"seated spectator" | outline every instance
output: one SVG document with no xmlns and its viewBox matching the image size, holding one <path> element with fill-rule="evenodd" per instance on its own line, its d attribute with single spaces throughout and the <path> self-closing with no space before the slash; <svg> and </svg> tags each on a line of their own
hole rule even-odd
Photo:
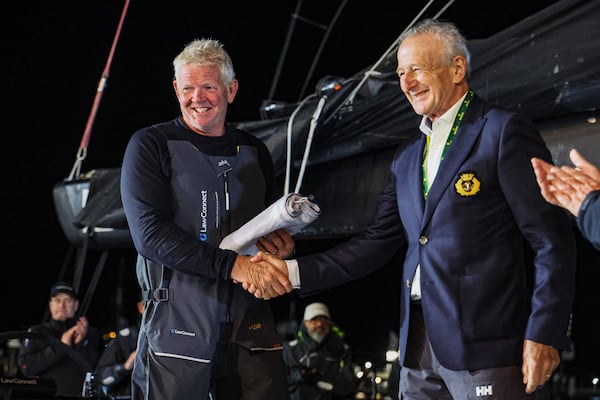
<svg viewBox="0 0 600 400">
<path fill-rule="evenodd" d="M 328 307 L 322 303 L 311 303 L 305 309 L 303 323 L 300 328 L 295 339 L 284 344 L 284 358 L 288 372 L 288 383 L 292 400 L 330 400 L 347 398 L 355 392 L 356 386 L 353 374 L 351 349 L 343 340 L 343 334 L 337 326 L 332 321 Z"/>
<path fill-rule="evenodd" d="M 136 324 L 119 331 L 117 336 L 109 342 L 101 355 L 96 368 L 95 377 L 96 383 L 99 387 L 102 393 L 112 396 L 131 396 L 131 376 L 136 353 L 140 319 L 144 309 L 144 305 L 143 301 L 138 301 L 137 306 L 139 316 Z"/>
<path fill-rule="evenodd" d="M 84 360 L 89 364 L 90 370 L 88 371 L 64 351 L 48 342 L 36 339 L 25 339 L 18 355 L 19 366 L 23 375 L 53 379 L 57 387 L 56 396 L 81 396 L 86 375 L 86 372 L 90 372 L 96 364 L 102 347 L 102 341 L 99 331 L 95 328 L 90 326 L 85 316 L 75 317 L 79 304 L 77 293 L 71 284 L 60 282 L 52 286 L 50 291 L 49 308 L 51 319 L 47 322 L 31 326 L 28 331 L 56 338 L 73 350 Z"/>
</svg>

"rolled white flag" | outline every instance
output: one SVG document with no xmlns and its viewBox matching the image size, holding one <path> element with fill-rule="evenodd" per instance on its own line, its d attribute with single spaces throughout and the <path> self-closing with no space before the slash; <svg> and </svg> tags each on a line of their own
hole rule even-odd
<svg viewBox="0 0 600 400">
<path fill-rule="evenodd" d="M 306 226 L 316 220 L 320 214 L 320 207 L 316 204 L 312 202 L 305 196 L 295 193 L 291 193 L 283 196 L 241 227 L 224 238 L 219 246 L 222 249 L 230 249 L 244 255 L 254 255 L 259 251 L 255 244 L 259 238 L 281 228 L 285 229 L 289 233 L 293 235 L 299 232 Z"/>
</svg>

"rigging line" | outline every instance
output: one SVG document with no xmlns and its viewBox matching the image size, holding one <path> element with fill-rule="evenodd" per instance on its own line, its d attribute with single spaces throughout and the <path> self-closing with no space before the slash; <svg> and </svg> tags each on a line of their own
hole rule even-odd
<svg viewBox="0 0 600 400">
<path fill-rule="evenodd" d="M 333 28 L 343 9 L 347 3 L 347 0 L 344 0 L 338 8 L 324 34 L 316 54 L 314 58 L 311 66 L 307 75 L 303 86 L 300 94 L 297 101 L 304 97 L 309 82 L 313 75 L 318 61 L 324 48 L 326 42 Z"/>
<path fill-rule="evenodd" d="M 274 93 L 280 77 L 283 64 L 289 48 L 291 37 L 293 33 L 296 23 L 296 21 L 299 17 L 299 12 L 302 4 L 302 0 L 298 0 L 295 11 L 290 18 L 290 22 L 286 36 L 286 39 L 284 43 L 276 70 L 273 79 L 271 86 L 269 91 L 268 100 L 273 100 Z"/>
<path fill-rule="evenodd" d="M 429 0 L 429 1 L 401 33 L 401 34 L 384 53 L 376 62 L 371 68 L 364 73 L 363 77 L 357 86 L 353 90 L 350 94 L 345 102 L 352 103 L 356 94 L 370 76 L 378 74 L 375 70 L 387 57 L 392 50 L 396 47 L 398 42 L 398 38 L 418 20 L 421 16 L 434 1 L 435 0 Z"/>
<path fill-rule="evenodd" d="M 298 178 L 295 189 L 295 193 L 300 193 L 300 189 L 305 169 L 308 159 L 313 136 L 321 113 L 328 96 L 322 96 L 311 119 L 310 129 L 307 140 Z M 289 190 L 289 185 L 291 162 L 291 142 L 293 121 L 296 115 L 304 103 L 313 96 L 308 96 L 302 102 L 294 111 L 288 121 L 287 138 L 286 173 L 284 194 L 288 194 Z M 396 47 L 401 35 L 400 35 L 384 54 L 364 76 L 363 78 L 353 90 L 349 97 L 351 102 L 359 89 L 374 70 L 387 56 Z M 411 22 L 404 30 L 402 34 L 409 28 L 414 25 L 432 3 L 435 0 L 430 0 L 429 2 Z M 433 18 L 436 19 L 456 0 L 449 0 L 446 4 Z M 337 14 L 332 21 L 336 20 L 342 8 L 339 8 Z M 346 102 L 341 102 L 342 105 Z"/>
<path fill-rule="evenodd" d="M 314 135 L 315 130 L 317 126 L 320 115 L 327 99 L 327 95 L 323 95 L 320 99 L 315 110 L 311 119 L 311 121 L 309 133 L 305 147 L 305 151 L 303 155 L 302 161 L 299 174 L 296 185 L 295 193 L 300 193 L 300 189 L 307 161 L 308 161 L 310 149 L 312 144 L 312 140 Z"/>
<path fill-rule="evenodd" d="M 108 78 L 110 68 L 116 47 L 124 21 L 130 1 L 131 0 L 125 0 L 125 2 L 117 28 L 109 54 L 107 61 L 98 84 L 96 94 L 90 114 L 88 118 L 82 139 L 77 153 L 76 160 L 67 180 L 72 180 L 75 176 L 79 176 L 82 161 L 86 158 L 87 152 L 87 148 L 91 134 L 92 128 Z"/>
<path fill-rule="evenodd" d="M 359 83 L 349 95 L 344 103 L 352 103 L 357 93 L 369 77 L 375 75 L 379 74 L 379 72 L 375 70 L 387 57 L 397 46 L 400 38 L 404 32 L 414 25 L 427 9 L 435 0 L 430 0 L 417 15 L 402 32 L 394 42 L 390 46 L 371 68 L 363 74 L 363 77 Z M 456 0 L 449 0 L 446 4 L 433 18 L 436 19 Z"/>
<path fill-rule="evenodd" d="M 86 315 L 98 282 L 102 274 L 102 272 L 109 254 L 109 250 L 104 250 L 101 255 L 89 284 L 78 311 L 78 315 Z"/>
<path fill-rule="evenodd" d="M 446 4 L 433 18 L 434 19 L 440 18 L 438 17 L 443 14 L 445 11 L 455 0 L 449 0 Z"/>
<path fill-rule="evenodd" d="M 297 114 L 307 101 L 316 96 L 315 94 L 311 94 L 305 98 L 295 109 L 288 120 L 287 131 L 286 154 L 286 172 L 284 188 L 284 195 L 287 195 L 289 192 L 291 169 L 291 161 L 292 157 L 291 150 L 292 142 L 293 126 L 293 122 Z"/>
</svg>

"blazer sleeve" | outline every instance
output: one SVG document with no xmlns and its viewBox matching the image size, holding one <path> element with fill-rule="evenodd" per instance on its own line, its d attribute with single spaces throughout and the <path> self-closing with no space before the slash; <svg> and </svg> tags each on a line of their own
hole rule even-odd
<svg viewBox="0 0 600 400">
<path fill-rule="evenodd" d="M 551 155 L 538 131 L 530 120 L 521 114 L 511 114 L 508 118 L 504 118 L 501 128 L 497 170 L 500 185 L 516 222 L 532 253 L 531 309 L 524 338 L 563 349 L 570 349 L 570 341 L 567 335 L 574 297 L 576 256 L 575 249 L 575 238 L 572 226 L 565 211 L 544 201 L 537 186 L 534 173 L 530 165 L 530 159 L 536 156 L 551 163 Z"/>
<path fill-rule="evenodd" d="M 399 216 L 396 198 L 396 186 L 392 175 L 390 176 L 385 188 L 379 196 L 374 217 L 364 232 L 328 250 L 307 256 L 298 258 L 301 286 L 298 292 L 302 297 L 363 277 L 381 268 L 397 253 L 406 249 L 406 240 L 402 223 Z"/>
</svg>

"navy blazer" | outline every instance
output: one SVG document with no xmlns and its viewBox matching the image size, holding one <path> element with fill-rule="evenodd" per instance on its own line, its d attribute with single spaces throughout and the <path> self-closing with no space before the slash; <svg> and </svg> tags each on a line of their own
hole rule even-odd
<svg viewBox="0 0 600 400">
<path fill-rule="evenodd" d="M 425 324 L 434 352 L 444 367 L 454 370 L 477 369 L 522 364 L 523 338 L 564 349 L 570 349 L 570 340 L 567 334 L 575 290 L 575 239 L 572 226 L 564 210 L 548 204 L 541 195 L 529 160 L 534 156 L 551 162 L 551 156 L 539 132 L 527 117 L 493 106 L 474 96 L 453 143 L 449 148 L 425 201 L 422 183 L 422 168 L 425 134 L 398 150 L 392 162 L 389 181 L 379 198 L 374 220 L 363 233 L 327 251 L 299 258 L 301 287 L 298 294 L 307 295 L 364 276 L 383 266 L 400 250 L 405 252 L 400 289 L 400 363 L 404 364 L 408 331 L 410 288 L 417 266 L 421 266 L 421 301 Z"/>
</svg>

